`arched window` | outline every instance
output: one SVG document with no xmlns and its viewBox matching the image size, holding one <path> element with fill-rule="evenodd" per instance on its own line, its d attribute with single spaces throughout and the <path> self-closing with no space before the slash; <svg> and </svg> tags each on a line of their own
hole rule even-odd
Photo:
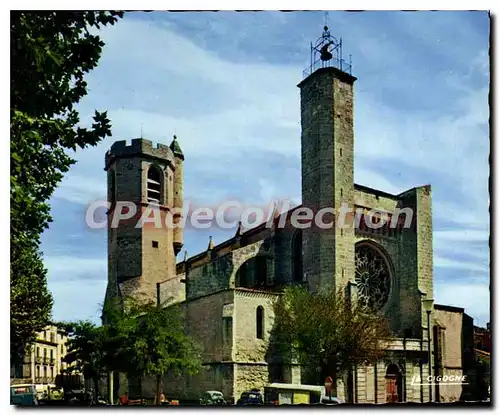
<svg viewBox="0 0 500 415">
<path fill-rule="evenodd" d="M 150 203 L 160 204 L 161 196 L 161 173 L 158 168 L 153 165 L 151 165 L 148 170 L 147 183 L 147 201 Z"/>
<path fill-rule="evenodd" d="M 264 310 L 262 306 L 258 306 L 256 310 L 256 336 L 259 340 L 264 338 Z"/>
<path fill-rule="evenodd" d="M 293 281 L 298 282 L 303 282 L 303 263 L 302 240 L 302 230 L 298 228 L 293 237 L 292 242 L 292 275 Z"/>
<path fill-rule="evenodd" d="M 115 172 L 114 170 L 110 170 L 110 190 L 109 188 L 110 194 L 110 200 L 111 204 L 114 204 L 116 200 L 116 183 Z"/>
</svg>

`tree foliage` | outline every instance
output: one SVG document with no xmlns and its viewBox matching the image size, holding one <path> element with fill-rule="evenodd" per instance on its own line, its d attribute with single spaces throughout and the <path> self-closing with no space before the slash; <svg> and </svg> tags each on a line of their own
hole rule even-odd
<svg viewBox="0 0 500 415">
<path fill-rule="evenodd" d="M 176 304 L 163 308 L 152 302 L 140 301 L 129 298 L 122 303 L 117 299 L 108 301 L 103 308 L 106 323 L 100 328 L 89 322 L 64 323 L 63 327 L 70 333 L 69 347 L 66 361 L 74 365 L 72 370 L 82 372 L 86 378 L 94 379 L 97 388 L 97 380 L 103 374 L 110 371 L 117 371 L 127 374 L 130 379 L 139 379 L 139 388 L 144 377 L 156 377 L 156 389 L 157 403 L 162 389 L 162 380 L 165 374 L 197 373 L 201 367 L 201 354 L 199 348 L 186 333 L 182 309 Z"/>
<path fill-rule="evenodd" d="M 106 340 L 104 336 L 104 332 L 103 327 L 97 327 L 94 323 L 87 321 L 78 321 L 71 323 L 62 323 L 58 325 L 68 333 L 67 352 L 63 360 L 68 364 L 66 372 L 71 373 L 75 372 L 83 374 L 85 379 L 91 379 L 94 384 L 95 398 L 97 399 L 98 384 L 99 380 L 105 369 Z"/>
<path fill-rule="evenodd" d="M 157 306 L 155 302 L 141 301 L 126 299 L 125 308 L 122 323 L 121 323 L 123 339 L 119 360 L 124 363 L 122 370 L 131 377 L 141 380 L 144 377 L 154 376 L 156 380 L 156 402 L 159 403 L 159 397 L 162 387 L 162 380 L 165 374 L 170 373 L 177 375 L 184 373 L 194 374 L 198 372 L 201 367 L 201 353 L 198 347 L 186 333 L 182 309 L 178 304 L 170 305 L 165 308 Z"/>
<path fill-rule="evenodd" d="M 104 43 L 91 29 L 114 24 L 123 12 L 38 11 L 34 12 L 11 12 L 11 39 L 11 143 L 10 202 L 11 224 L 11 360 L 18 362 L 22 359 L 26 348 L 34 341 L 36 333 L 44 328 L 48 322 L 51 314 L 52 298 L 47 288 L 46 273 L 39 248 L 41 234 L 51 221 L 49 200 L 59 182 L 74 162 L 67 151 L 96 144 L 103 138 L 111 135 L 110 124 L 106 112 L 95 112 L 91 128 L 79 127 L 80 118 L 75 106 L 87 92 L 87 85 L 84 79 L 85 74 L 95 68 L 100 58 Z"/>
<path fill-rule="evenodd" d="M 346 375 L 352 368 L 360 364 L 373 361 L 382 356 L 385 343 L 391 337 L 386 319 L 374 313 L 366 313 L 356 301 L 350 302 L 343 290 L 336 291 L 328 290 L 313 294 L 303 287 L 287 287 L 282 295 L 274 304 L 275 324 L 272 334 L 273 344 L 277 353 L 292 359 L 297 359 L 302 366 L 311 369 L 316 384 L 323 384 L 325 377 Z"/>
</svg>

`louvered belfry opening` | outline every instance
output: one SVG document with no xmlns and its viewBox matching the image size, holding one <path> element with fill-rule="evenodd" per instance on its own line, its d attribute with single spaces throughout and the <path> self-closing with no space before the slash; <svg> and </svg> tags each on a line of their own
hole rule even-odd
<svg viewBox="0 0 500 415">
<path fill-rule="evenodd" d="M 157 167 L 153 166 L 149 166 L 147 181 L 147 199 L 149 203 L 160 204 L 161 194 L 161 184 L 160 173 Z"/>
</svg>

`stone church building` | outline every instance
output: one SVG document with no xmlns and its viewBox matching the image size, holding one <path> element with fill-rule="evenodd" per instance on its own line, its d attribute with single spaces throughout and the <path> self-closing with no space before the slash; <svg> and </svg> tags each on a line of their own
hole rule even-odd
<svg viewBox="0 0 500 415">
<path fill-rule="evenodd" d="M 210 241 L 205 252 L 177 261 L 183 245 L 183 228 L 135 227 L 132 222 L 108 229 L 108 283 L 106 299 L 144 293 L 164 301 L 173 298 L 184 305 L 189 333 L 203 348 L 203 370 L 198 375 L 164 379 L 165 393 L 169 398 L 196 399 L 206 390 L 219 390 L 236 401 L 244 390 L 260 388 L 271 382 L 304 383 L 299 365 L 275 359 L 266 352 L 273 321 L 273 304 L 285 284 L 301 284 L 314 291 L 325 285 L 344 289 L 388 318 L 394 337 L 383 360 L 355 369 L 349 391 L 355 403 L 381 403 L 389 401 L 427 402 L 431 400 L 458 400 L 464 393 L 462 385 L 428 385 L 430 347 L 432 375 L 461 375 L 467 373 L 472 344 L 472 320 L 462 309 L 432 304 L 433 291 L 433 235 L 430 185 L 418 186 L 398 194 L 391 194 L 354 183 L 354 87 L 356 79 L 350 72 L 350 66 L 341 59 L 319 60 L 311 59 L 312 65 L 298 85 L 300 90 L 301 124 L 302 206 L 317 211 L 326 207 L 337 209 L 344 203 L 367 214 L 374 209 L 390 216 L 398 209 L 409 208 L 413 213 L 410 227 L 369 228 L 363 217 L 359 225 L 320 231 L 313 229 L 294 229 L 290 224 L 290 216 L 296 208 L 276 215 L 273 226 L 261 225 L 243 232 L 239 226 L 232 238 L 216 246 Z M 144 139 L 115 142 L 105 156 L 111 216 L 118 201 L 133 201 L 144 210 L 151 202 L 159 204 L 163 220 L 169 210 L 183 207 L 183 153 L 175 136 L 171 145 L 154 144 Z M 132 391 L 123 378 L 115 379 L 115 396 L 119 389 Z M 426 306 L 430 304 L 431 338 L 430 343 Z M 345 388 L 338 386 L 339 397 L 346 399 Z M 281 219 L 287 224 L 283 227 L 275 226 Z"/>
</svg>

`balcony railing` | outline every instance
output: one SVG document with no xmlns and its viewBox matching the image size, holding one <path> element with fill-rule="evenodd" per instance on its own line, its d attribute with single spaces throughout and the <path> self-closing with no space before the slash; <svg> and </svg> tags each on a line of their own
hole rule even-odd
<svg viewBox="0 0 500 415">
<path fill-rule="evenodd" d="M 41 364 L 43 362 L 43 358 L 39 356 L 36 356 L 35 361 L 36 363 Z"/>
<path fill-rule="evenodd" d="M 38 384 L 44 384 L 55 383 L 55 379 L 50 377 L 36 377 L 35 379 L 35 383 Z"/>
<path fill-rule="evenodd" d="M 45 364 L 49 364 L 50 359 L 48 357 L 44 357 L 43 359 L 43 363 Z"/>
<path fill-rule="evenodd" d="M 50 358 L 49 360 L 49 364 L 53 366 L 54 364 L 55 366 L 55 359 L 54 358 Z"/>
</svg>

